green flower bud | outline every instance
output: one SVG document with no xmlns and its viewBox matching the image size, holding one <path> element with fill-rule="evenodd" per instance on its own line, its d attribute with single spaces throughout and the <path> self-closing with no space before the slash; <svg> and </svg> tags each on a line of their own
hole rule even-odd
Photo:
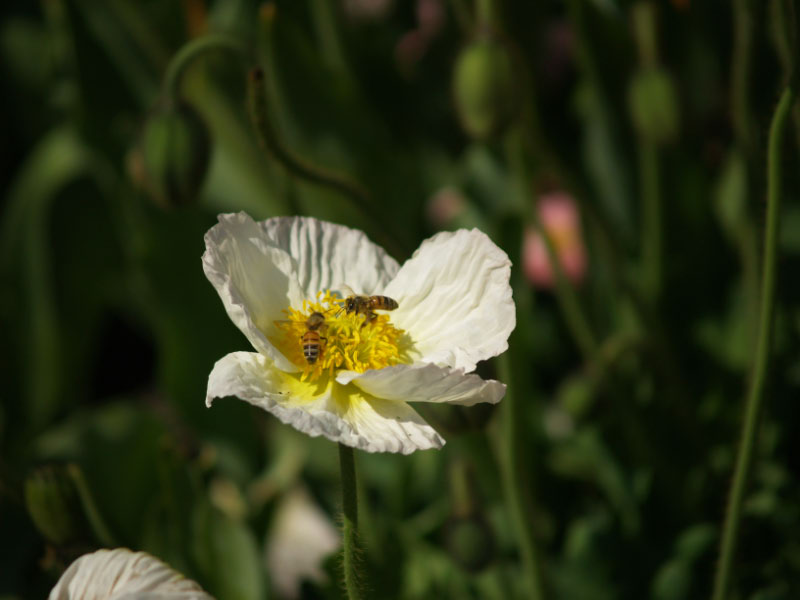
<svg viewBox="0 0 800 600">
<path fill-rule="evenodd" d="M 27 477 L 24 487 L 25 500 L 28 512 L 33 522 L 41 534 L 50 542 L 57 545 L 63 545 L 79 538 L 84 526 L 83 513 L 78 492 L 66 466 L 46 466 L 36 470 Z"/>
<path fill-rule="evenodd" d="M 515 86 L 515 67 L 513 58 L 507 47 L 494 37 L 482 37 L 472 42 L 462 50 L 455 64 L 453 79 L 453 93 L 455 105 L 463 128 L 472 138 L 485 139 L 500 134 L 513 120 L 519 108 L 519 92 Z"/>
<path fill-rule="evenodd" d="M 494 556 L 495 540 L 492 528 L 483 516 L 478 513 L 467 517 L 454 517 L 448 522 L 445 532 L 446 545 L 450 554 L 456 562 L 469 572 L 479 572 L 488 566 Z"/>
<path fill-rule="evenodd" d="M 672 140 L 677 135 L 679 118 L 677 95 L 671 79 L 666 72 L 657 68 L 651 68 L 638 71 L 632 80 L 628 92 L 629 106 L 633 123 L 637 131 L 643 138 L 656 142 L 666 142 Z"/>
<path fill-rule="evenodd" d="M 181 102 L 161 109 L 150 116 L 145 126 L 140 145 L 144 182 L 145 186 L 163 207 L 173 207 L 185 205 L 194 201 L 202 184 L 209 165 L 211 140 L 206 125 L 196 111 L 188 104 Z"/>
</svg>

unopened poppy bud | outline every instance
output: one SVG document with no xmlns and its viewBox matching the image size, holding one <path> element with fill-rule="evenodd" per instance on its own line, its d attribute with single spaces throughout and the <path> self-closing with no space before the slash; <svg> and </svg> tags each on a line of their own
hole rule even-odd
<svg viewBox="0 0 800 600">
<path fill-rule="evenodd" d="M 26 507 L 33 522 L 41 534 L 53 544 L 60 545 L 76 540 L 83 529 L 83 513 L 78 493 L 73 480 L 67 471 L 68 467 L 58 466 L 46 466 L 36 470 L 27 477 L 24 488 Z"/>
<path fill-rule="evenodd" d="M 672 81 L 667 73 L 658 68 L 649 68 L 638 71 L 631 82 L 628 93 L 629 106 L 633 123 L 638 133 L 644 138 L 654 142 L 666 142 L 674 139 L 678 132 L 678 104 L 677 95 Z"/>
<path fill-rule="evenodd" d="M 455 104 L 462 127 L 471 136 L 477 139 L 485 139 L 499 134 L 510 124 L 518 110 L 519 104 L 519 93 L 515 85 L 515 71 L 513 58 L 507 47 L 494 37 L 481 37 L 472 42 L 462 50 L 456 62 L 453 79 L 453 92 Z"/>
<path fill-rule="evenodd" d="M 189 204 L 196 199 L 209 165 L 211 141 L 206 125 L 196 111 L 188 104 L 182 102 L 158 110 L 150 116 L 145 126 L 141 140 L 141 148 L 146 186 L 158 202 L 167 208 Z"/>
</svg>

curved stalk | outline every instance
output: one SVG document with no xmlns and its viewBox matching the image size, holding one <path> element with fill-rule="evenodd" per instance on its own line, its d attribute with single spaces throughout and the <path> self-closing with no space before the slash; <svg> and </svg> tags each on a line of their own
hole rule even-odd
<svg viewBox="0 0 800 600">
<path fill-rule="evenodd" d="M 252 121 L 260 142 L 264 149 L 269 151 L 292 175 L 310 182 L 329 187 L 344 193 L 356 201 L 359 205 L 363 206 L 369 202 L 368 193 L 359 184 L 340 174 L 314 165 L 298 157 L 282 144 L 270 120 L 264 84 L 265 75 L 263 69 L 258 66 L 250 70 L 248 81 L 248 105 Z"/>
<path fill-rule="evenodd" d="M 751 383 L 747 399 L 737 458 L 722 535 L 719 559 L 714 583 L 713 600 L 724 600 L 727 596 L 740 521 L 744 494 L 756 439 L 756 431 L 763 402 L 763 394 L 770 351 L 775 289 L 778 224 L 781 195 L 781 178 L 782 144 L 786 123 L 796 98 L 796 88 L 790 84 L 784 91 L 773 116 L 769 135 L 767 165 L 767 226 L 764 250 L 759 329 Z"/>
<path fill-rule="evenodd" d="M 228 36 L 220 34 L 210 34 L 191 41 L 182 47 L 169 63 L 164 80 L 164 90 L 166 97 L 170 100 L 177 100 L 180 96 L 180 88 L 184 73 L 197 57 L 207 52 L 221 50 L 230 51 L 244 56 L 244 49 L 238 41 Z"/>
<path fill-rule="evenodd" d="M 357 566 L 358 556 L 357 507 L 357 491 L 354 454 L 353 448 L 339 443 L 339 453 L 341 477 L 343 508 L 343 540 L 342 563 L 344 575 L 344 585 L 349 600 L 357 600 L 361 598 L 359 583 L 360 579 Z"/>
</svg>

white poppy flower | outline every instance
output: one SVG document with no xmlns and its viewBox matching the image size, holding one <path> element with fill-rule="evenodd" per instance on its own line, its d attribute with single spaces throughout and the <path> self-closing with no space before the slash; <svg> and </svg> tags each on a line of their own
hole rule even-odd
<svg viewBox="0 0 800 600">
<path fill-rule="evenodd" d="M 470 405 L 480 402 L 497 403 L 505 394 L 504 384 L 469 374 L 479 362 L 507 350 L 507 339 L 515 324 L 515 309 L 509 284 L 510 262 L 506 254 L 478 229 L 439 233 L 426 241 L 402 267 L 360 231 L 305 217 L 275 218 L 256 223 L 245 213 L 219 215 L 219 222 L 205 235 L 204 271 L 218 292 L 231 319 L 247 337 L 257 352 L 233 352 L 216 363 L 209 377 L 206 405 L 218 397 L 236 396 L 270 412 L 298 430 L 370 452 L 410 452 L 442 446 L 445 440 L 408 405 L 409 401 Z M 356 312 L 345 313 L 340 296 L 333 295 L 346 286 L 366 296 L 381 295 L 394 299 L 400 306 L 371 320 Z M 307 320 L 314 311 L 323 315 L 317 360 L 311 364 L 304 354 L 303 343 Z"/>
<path fill-rule="evenodd" d="M 313 501 L 307 492 L 302 488 L 295 488 L 284 495 L 276 510 L 266 548 L 266 559 L 272 584 L 282 598 L 299 598 L 302 580 L 307 579 L 320 583 L 325 583 L 327 577 L 322 567 L 325 558 L 337 550 L 341 544 L 340 534 L 329 518 Z"/>
<path fill-rule="evenodd" d="M 186 578 L 159 560 L 144 552 L 136 552 L 123 548 L 110 550 L 105 549 L 81 556 L 71 564 L 61 577 L 49 595 L 49 600 L 214 600 L 197 583 Z"/>
</svg>

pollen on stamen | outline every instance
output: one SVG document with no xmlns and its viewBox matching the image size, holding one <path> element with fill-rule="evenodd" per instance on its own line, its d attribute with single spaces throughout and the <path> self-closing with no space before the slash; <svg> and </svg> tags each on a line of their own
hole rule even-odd
<svg viewBox="0 0 800 600">
<path fill-rule="evenodd" d="M 279 333 L 269 339 L 280 351 L 296 365 L 302 369 L 301 381 L 315 381 L 323 375 L 334 377 L 337 371 L 343 369 L 363 372 L 369 369 L 377 369 L 396 364 L 411 363 L 409 354 L 412 345 L 404 330 L 396 328 L 391 324 L 389 315 L 382 314 L 365 326 L 363 315 L 352 313 L 348 314 L 341 310 L 341 300 L 327 291 L 317 293 L 315 300 L 303 300 L 302 311 L 289 306 L 283 311 L 287 318 L 273 321 Z M 324 323 L 316 330 L 316 334 L 306 335 L 309 331 L 307 321 L 315 311 L 324 315 Z M 318 343 L 318 354 L 313 364 L 308 361 L 303 349 L 304 335 L 308 344 L 315 350 Z"/>
</svg>

